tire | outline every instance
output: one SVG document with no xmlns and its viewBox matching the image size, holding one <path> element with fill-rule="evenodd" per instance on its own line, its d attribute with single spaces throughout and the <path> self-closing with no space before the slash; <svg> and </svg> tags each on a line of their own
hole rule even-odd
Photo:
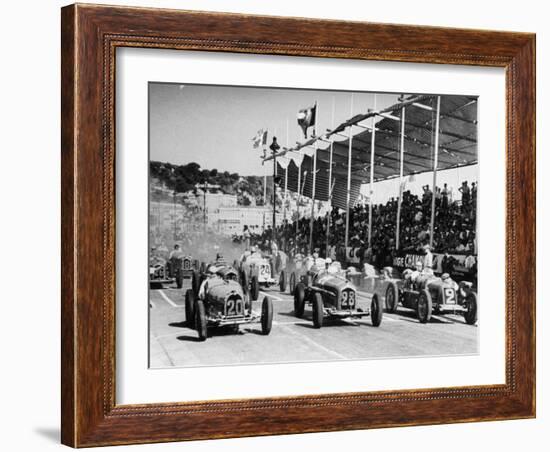
<svg viewBox="0 0 550 452">
<path fill-rule="evenodd" d="M 383 315 L 383 310 L 379 299 L 377 294 L 374 294 L 371 301 L 371 321 L 373 326 L 375 327 L 379 327 L 382 321 Z"/>
<path fill-rule="evenodd" d="M 385 303 L 387 311 L 394 314 L 397 310 L 398 302 L 398 290 L 396 282 L 390 282 L 387 287 L 385 297 Z"/>
<path fill-rule="evenodd" d="M 431 295 L 427 289 L 423 289 L 420 294 L 418 299 L 417 306 L 417 314 L 418 318 L 421 323 L 426 323 L 430 320 L 432 312 L 432 299 Z"/>
<path fill-rule="evenodd" d="M 196 298 L 198 297 L 198 293 L 200 289 L 200 276 L 198 271 L 197 270 L 193 270 L 192 277 L 192 290 L 195 297 Z"/>
<path fill-rule="evenodd" d="M 286 289 L 287 284 L 286 277 L 286 272 L 283 270 L 282 270 L 279 277 L 279 288 L 281 293 L 284 293 Z"/>
<path fill-rule="evenodd" d="M 467 324 L 472 325 L 476 324 L 477 318 L 477 295 L 475 292 L 471 292 L 467 295 L 465 304 L 468 310 L 464 312 L 464 317 Z"/>
<path fill-rule="evenodd" d="M 250 295 L 250 290 L 248 276 L 247 272 L 244 269 L 240 271 L 240 281 L 243 291 L 244 295 Z"/>
<path fill-rule="evenodd" d="M 258 300 L 259 296 L 259 286 L 258 277 L 259 276 L 255 275 L 251 278 L 250 290 L 250 294 L 251 300 L 255 301 Z"/>
<path fill-rule="evenodd" d="M 323 309 L 323 301 L 322 296 L 319 292 L 314 292 L 312 302 L 312 317 L 314 328 L 318 329 L 322 327 L 324 314 Z"/>
<path fill-rule="evenodd" d="M 294 294 L 296 287 L 296 276 L 295 272 L 293 272 L 290 274 L 289 283 L 289 292 L 292 296 Z"/>
<path fill-rule="evenodd" d="M 273 311 L 273 307 L 272 302 L 270 298 L 266 296 L 263 300 L 262 304 L 261 317 L 261 326 L 263 335 L 269 335 L 272 327 Z"/>
<path fill-rule="evenodd" d="M 300 282 L 296 285 L 294 293 L 294 313 L 297 318 L 302 318 L 304 313 L 305 305 L 305 288 L 304 284 Z"/>
<path fill-rule="evenodd" d="M 194 328 L 194 314 L 195 298 L 194 293 L 192 289 L 188 289 L 185 294 L 185 311 L 186 325 L 191 328 Z"/>
<path fill-rule="evenodd" d="M 195 328 L 198 334 L 198 338 L 201 342 L 206 340 L 207 336 L 207 327 L 205 309 L 202 300 L 196 300 L 195 305 Z"/>
<path fill-rule="evenodd" d="M 276 271 L 280 271 L 282 268 L 282 259 L 280 255 L 278 253 L 275 259 L 275 267 Z"/>
</svg>

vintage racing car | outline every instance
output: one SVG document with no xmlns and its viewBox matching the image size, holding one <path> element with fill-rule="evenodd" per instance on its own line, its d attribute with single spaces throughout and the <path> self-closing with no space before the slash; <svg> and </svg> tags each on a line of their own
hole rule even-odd
<svg viewBox="0 0 550 452">
<path fill-rule="evenodd" d="M 193 260 L 191 256 L 187 255 L 181 257 L 172 257 L 168 260 L 167 267 L 168 274 L 176 283 L 178 289 L 181 289 L 183 285 L 183 279 L 187 279 L 192 278 L 193 270 L 198 269 L 199 265 L 197 260 Z"/>
<path fill-rule="evenodd" d="M 187 290 L 185 296 L 185 311 L 187 324 L 196 329 L 200 341 L 206 340 L 208 328 L 231 326 L 237 331 L 240 325 L 260 322 L 262 334 L 269 335 L 272 326 L 273 310 L 271 299 L 267 296 L 263 299 L 260 313 L 254 311 L 252 299 L 246 294 L 238 280 L 237 270 L 229 266 L 218 266 L 214 263 L 215 269 L 214 274 L 210 269 L 213 267 L 207 267 L 207 273 L 197 275 L 195 270 L 193 288 Z M 200 281 L 200 286 L 196 283 Z"/>
<path fill-rule="evenodd" d="M 326 267 L 311 276 L 310 283 L 306 284 L 303 280 L 297 283 L 294 294 L 294 315 L 299 318 L 303 316 L 306 303 L 312 306 L 312 319 L 315 328 L 321 328 L 324 318 L 360 318 L 366 316 L 371 316 L 372 325 L 377 327 L 382 323 L 383 311 L 378 295 L 373 296 L 369 308 L 363 309 L 358 306 L 358 300 L 356 288 L 346 277 L 338 262 L 327 263 Z"/>
<path fill-rule="evenodd" d="M 160 257 L 156 256 L 150 259 L 149 268 L 149 284 L 151 289 L 162 289 L 164 284 L 169 284 L 174 282 L 174 278 L 171 277 L 168 270 L 168 266 L 166 260 Z"/>
<path fill-rule="evenodd" d="M 385 267 L 380 274 L 367 275 L 365 279 L 366 290 L 385 300 L 386 309 L 390 312 L 395 312 L 399 303 L 404 307 L 415 310 L 420 323 L 425 323 L 430 320 L 432 313 L 451 313 L 461 312 L 467 324 L 474 325 L 477 320 L 477 311 L 478 307 L 477 294 L 471 282 L 463 281 L 457 284 L 447 273 L 439 277 L 430 272 L 422 273 L 415 278 L 412 271 L 408 269 L 401 274 L 391 267 Z"/>
<path fill-rule="evenodd" d="M 241 260 L 235 260 L 233 265 L 239 272 L 240 281 L 246 292 L 250 294 L 254 300 L 258 300 L 260 288 L 268 288 L 274 285 L 278 285 L 281 291 L 285 290 L 287 283 L 287 278 L 284 266 L 283 260 L 286 261 L 286 255 L 282 257 L 278 255 L 274 257 L 273 255 L 265 256 L 256 250 L 250 254 L 246 254 L 242 256 Z M 274 275 L 278 276 L 276 279 Z"/>
</svg>

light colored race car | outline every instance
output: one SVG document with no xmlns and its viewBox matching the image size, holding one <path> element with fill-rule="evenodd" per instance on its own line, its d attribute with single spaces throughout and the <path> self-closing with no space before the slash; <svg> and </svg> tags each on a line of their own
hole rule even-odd
<svg viewBox="0 0 550 452">
<path fill-rule="evenodd" d="M 271 300 L 267 295 L 263 300 L 260 313 L 254 311 L 252 301 L 245 292 L 238 280 L 237 270 L 229 266 L 217 266 L 214 274 L 208 270 L 211 266 L 207 266 L 207 273 L 193 276 L 198 279 L 201 285 L 193 284 L 194 288 L 187 290 L 185 296 L 185 311 L 187 325 L 196 329 L 200 341 L 206 340 L 208 333 L 208 328 L 231 327 L 237 332 L 240 324 L 261 323 L 261 331 L 263 335 L 268 335 L 272 329 L 273 308 Z"/>
<path fill-rule="evenodd" d="M 388 312 L 396 312 L 398 305 L 415 310 L 420 323 L 425 323 L 429 321 L 433 313 L 437 314 L 450 313 L 462 313 L 467 324 L 474 325 L 477 320 L 477 311 L 478 307 L 477 294 L 471 282 L 464 281 L 457 283 L 447 274 L 438 277 L 429 271 L 419 271 L 415 274 L 412 270 L 407 269 L 401 273 L 391 267 L 385 267 L 382 272 L 377 273 L 372 269 L 366 269 L 365 290 L 373 295 L 385 299 L 385 306 Z"/>
<path fill-rule="evenodd" d="M 308 284 L 301 281 L 297 283 L 294 294 L 294 315 L 299 318 L 303 316 L 306 304 L 311 305 L 313 324 L 315 328 L 321 328 L 325 319 L 359 318 L 370 315 L 372 324 L 376 328 L 382 323 L 383 309 L 378 296 L 373 296 L 369 307 L 363 308 L 359 307 L 356 287 L 349 280 L 346 276 L 346 272 L 342 270 L 339 262 L 328 263 L 324 269 L 316 271 Z"/>
<path fill-rule="evenodd" d="M 149 269 L 149 281 L 150 289 L 162 289 L 164 284 L 169 284 L 174 283 L 175 279 L 171 277 L 166 260 L 162 258 L 158 257 L 150 258 Z"/>
<path fill-rule="evenodd" d="M 247 292 L 254 300 L 258 299 L 260 288 L 269 288 L 277 284 L 282 292 L 286 289 L 287 281 L 287 276 L 285 271 L 286 259 L 286 255 L 280 251 L 276 256 L 265 256 L 257 251 L 250 254 L 243 255 L 240 260 L 235 260 L 233 266 L 238 270 L 241 283 Z"/>
</svg>

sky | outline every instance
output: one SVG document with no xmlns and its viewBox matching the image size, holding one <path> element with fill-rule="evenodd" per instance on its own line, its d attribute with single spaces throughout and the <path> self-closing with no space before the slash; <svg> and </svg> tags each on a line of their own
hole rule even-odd
<svg viewBox="0 0 550 452">
<path fill-rule="evenodd" d="M 267 128 L 269 132 L 268 145 L 275 134 L 280 146 L 293 145 L 299 140 L 303 140 L 302 129 L 298 126 L 296 117 L 299 110 L 310 107 L 317 101 L 317 122 L 320 132 L 332 127 L 332 113 L 334 100 L 334 125 L 338 125 L 352 116 L 374 107 L 374 95 L 370 93 L 353 93 L 353 110 L 351 110 L 351 93 L 345 92 L 242 87 L 156 83 L 149 84 L 150 117 L 150 160 L 182 164 L 197 162 L 204 168 L 222 171 L 237 172 L 242 175 L 263 175 L 264 171 L 261 164 L 261 149 L 252 149 L 252 139 L 259 129 Z M 377 108 L 383 108 L 397 102 L 398 94 L 376 94 Z"/>
</svg>

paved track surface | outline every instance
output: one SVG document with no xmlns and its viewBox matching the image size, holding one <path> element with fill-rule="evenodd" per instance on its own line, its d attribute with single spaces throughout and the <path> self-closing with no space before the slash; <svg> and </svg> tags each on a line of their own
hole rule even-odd
<svg viewBox="0 0 550 452">
<path fill-rule="evenodd" d="M 259 312 L 264 295 L 272 298 L 274 311 L 272 332 L 267 336 L 262 336 L 260 324 L 242 325 L 237 333 L 228 329 L 209 329 L 209 338 L 204 342 L 199 342 L 196 331 L 188 327 L 185 319 L 184 296 L 186 285 L 182 291 L 168 286 L 161 290 L 150 290 L 150 368 L 194 366 L 342 360 L 421 356 L 430 356 L 474 354 L 478 352 L 478 327 L 465 324 L 463 317 L 458 315 L 433 316 L 428 324 L 419 324 L 414 312 L 400 307 L 396 314 L 385 313 L 380 327 L 373 327 L 369 316 L 358 320 L 326 321 L 321 329 L 313 328 L 310 308 L 306 306 L 304 319 L 295 318 L 293 311 L 293 298 L 287 293 L 281 294 L 275 287 L 262 292 L 254 307 Z M 369 307 L 371 297 L 365 293 L 359 293 L 359 306 Z"/>
</svg>

